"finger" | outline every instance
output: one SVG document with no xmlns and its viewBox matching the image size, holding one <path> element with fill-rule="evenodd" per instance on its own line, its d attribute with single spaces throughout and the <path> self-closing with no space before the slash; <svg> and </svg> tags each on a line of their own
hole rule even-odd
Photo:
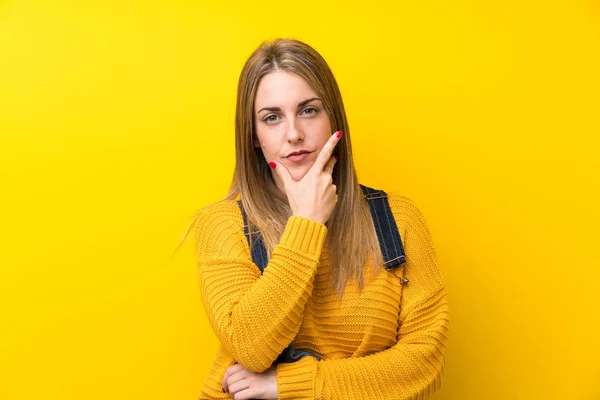
<svg viewBox="0 0 600 400">
<path fill-rule="evenodd" d="M 234 383 L 240 381 L 244 379 L 252 374 L 253 373 L 244 368 L 239 371 L 232 374 L 230 376 L 228 379 L 228 384 L 229 382 L 230 386 Z"/>
<path fill-rule="evenodd" d="M 250 400 L 256 398 L 259 394 L 259 392 L 255 389 L 250 387 L 246 389 L 239 392 L 235 394 L 234 399 L 235 400 Z"/>
<path fill-rule="evenodd" d="M 226 390 L 233 393 L 240 390 L 240 387 L 234 388 L 234 386 L 239 382 L 243 381 L 252 374 L 251 372 L 246 369 L 242 367 L 243 368 L 238 368 L 238 370 L 234 372 L 230 373 L 229 377 L 228 377 L 226 382 L 227 386 Z"/>
<path fill-rule="evenodd" d="M 341 137 L 343 131 L 336 131 L 328 140 L 321 150 L 315 162 L 311 168 L 310 172 L 320 172 L 324 170 L 325 165 L 331 157 L 334 149 Z"/>
<path fill-rule="evenodd" d="M 333 155 L 335 156 L 332 156 L 325 166 L 325 167 L 323 170 L 323 171 L 328 173 L 331 175 L 333 172 L 334 167 L 337 162 L 337 156 Z"/>
<path fill-rule="evenodd" d="M 279 176 L 284 184 L 284 186 L 287 186 L 293 179 L 289 171 L 285 165 L 281 163 L 273 161 L 272 160 L 269 164 L 271 168 L 275 170 L 275 171 Z"/>
<path fill-rule="evenodd" d="M 229 367 L 226 371 L 222 380 L 222 387 L 225 392 L 228 391 L 228 385 L 227 381 L 230 376 L 243 368 L 240 364 L 236 364 L 234 365 Z"/>
<path fill-rule="evenodd" d="M 250 380 L 248 379 L 242 379 L 232 383 L 229 387 L 229 391 L 232 396 L 233 394 L 235 399 L 235 395 L 242 391 L 250 388 Z"/>
</svg>

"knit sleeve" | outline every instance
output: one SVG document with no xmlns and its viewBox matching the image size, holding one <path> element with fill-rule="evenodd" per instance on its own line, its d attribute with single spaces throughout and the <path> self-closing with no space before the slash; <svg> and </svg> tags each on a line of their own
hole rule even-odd
<svg viewBox="0 0 600 400">
<path fill-rule="evenodd" d="M 326 226 L 320 222 L 297 216 L 290 217 L 278 245 L 273 249 L 271 258 L 262 275 L 257 265 L 252 262 L 244 233 L 234 221 L 232 213 L 218 208 L 197 214 L 195 233 L 195 253 L 199 268 L 199 277 L 202 302 L 209 321 L 222 346 L 236 361 L 247 369 L 256 372 L 262 372 L 269 368 L 277 357 L 291 342 L 299 330 L 305 305 L 312 292 L 314 278 L 327 232 Z"/>
<path fill-rule="evenodd" d="M 441 273 L 438 267 L 429 232 L 422 215 L 410 199 L 393 197 L 389 202 L 400 223 L 399 228 L 405 233 L 404 244 L 407 258 L 406 273 L 409 283 L 404 290 L 399 320 L 400 327 L 394 345 L 387 349 L 361 357 L 317 360 L 308 356 L 296 362 L 277 365 L 278 399 L 424 399 L 441 387 L 444 371 L 449 325 L 449 309 Z"/>
</svg>

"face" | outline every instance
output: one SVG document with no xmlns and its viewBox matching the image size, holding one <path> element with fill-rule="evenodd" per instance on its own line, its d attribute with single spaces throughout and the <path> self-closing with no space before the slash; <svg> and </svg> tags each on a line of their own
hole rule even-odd
<svg viewBox="0 0 600 400">
<path fill-rule="evenodd" d="M 332 134 L 330 122 L 322 101 L 317 94 L 304 79 L 297 75 L 283 71 L 274 71 L 264 76 L 259 84 L 256 95 L 254 108 L 255 118 L 255 130 L 258 141 L 255 137 L 255 147 L 261 147 L 266 162 L 275 161 L 284 165 L 288 170 L 293 179 L 297 181 L 301 180 L 314 163 L 320 151 Z M 277 173 L 271 169 L 272 175 L 277 186 L 284 192 L 282 183 Z M 308 154 L 287 157 L 291 152 L 307 151 Z"/>
</svg>

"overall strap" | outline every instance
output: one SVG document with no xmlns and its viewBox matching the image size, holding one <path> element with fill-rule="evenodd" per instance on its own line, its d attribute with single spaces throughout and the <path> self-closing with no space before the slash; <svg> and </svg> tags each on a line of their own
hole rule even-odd
<svg viewBox="0 0 600 400">
<path fill-rule="evenodd" d="M 367 187 L 363 185 L 360 185 L 363 192 L 368 202 L 385 264 L 385 268 L 388 270 L 406 262 L 406 259 L 400 233 L 390 207 L 387 193 L 382 190 L 378 190 Z"/>
<path fill-rule="evenodd" d="M 262 273 L 266 267 L 268 262 L 267 257 L 267 253 L 266 249 L 261 232 L 257 230 L 251 233 L 253 236 L 252 241 L 251 256 L 253 261 L 259 268 Z M 241 200 L 237 200 L 238 208 L 239 206 L 243 219 L 244 229 L 244 233 L 250 246 L 250 237 L 249 226 L 246 213 L 243 207 Z"/>
<path fill-rule="evenodd" d="M 387 193 L 382 190 L 378 190 L 361 185 L 360 186 L 368 203 L 386 268 L 388 270 L 405 263 L 406 259 L 400 233 L 390 207 L 388 199 Z M 267 254 L 262 235 L 259 230 L 252 232 L 253 240 L 251 251 L 252 260 L 259 268 L 262 274 L 268 263 Z M 249 226 L 246 213 L 243 208 L 241 200 L 236 201 L 243 217 L 244 227 L 244 234 L 250 244 L 250 239 Z"/>
</svg>

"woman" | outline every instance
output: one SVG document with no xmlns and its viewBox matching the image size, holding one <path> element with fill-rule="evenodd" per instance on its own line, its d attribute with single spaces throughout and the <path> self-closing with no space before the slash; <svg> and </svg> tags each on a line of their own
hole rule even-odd
<svg viewBox="0 0 600 400">
<path fill-rule="evenodd" d="M 426 222 L 413 201 L 397 193 L 388 193 L 359 184 L 353 162 L 350 133 L 339 88 L 325 60 L 311 46 L 296 40 L 277 39 L 257 47 L 244 65 L 238 84 L 236 119 L 236 167 L 228 197 L 201 209 L 195 217 L 195 252 L 199 266 L 201 297 L 208 319 L 222 345 L 204 382 L 200 399 L 232 398 L 239 399 L 401 399 L 425 398 L 440 387 L 444 374 L 449 313 L 443 282 Z"/>
</svg>

